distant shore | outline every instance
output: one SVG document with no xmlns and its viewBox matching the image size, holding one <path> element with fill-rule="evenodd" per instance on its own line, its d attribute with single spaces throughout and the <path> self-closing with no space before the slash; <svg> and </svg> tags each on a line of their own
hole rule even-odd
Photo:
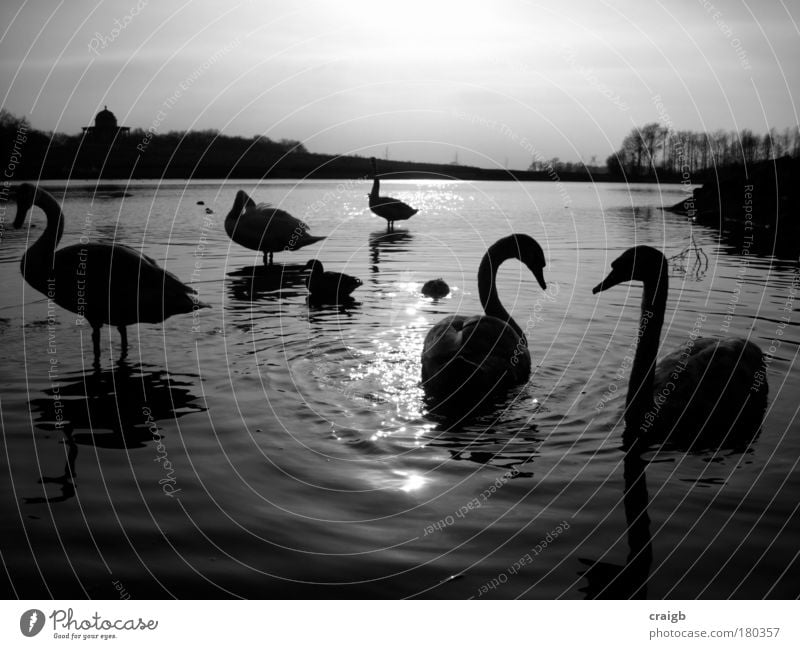
<svg viewBox="0 0 800 649">
<path fill-rule="evenodd" d="M 185 160 L 156 156 L 129 157 L 123 151 L 104 159 L 102 168 L 85 163 L 85 156 L 77 154 L 84 164 L 74 165 L 70 180 L 113 182 L 117 183 L 129 180 L 257 180 L 261 179 L 294 180 L 324 179 L 333 180 L 371 180 L 371 166 L 368 158 L 362 157 L 304 153 L 287 154 L 265 164 L 257 164 L 245 156 L 225 163 L 217 156 L 200 155 L 191 166 Z M 381 160 L 379 177 L 383 179 L 487 181 L 526 181 L 617 183 L 648 183 L 677 184 L 682 181 L 679 175 L 654 174 L 643 176 L 631 176 L 587 169 L 580 171 L 544 170 L 492 169 L 463 165 Z M 44 161 L 33 175 L 28 168 L 19 176 L 19 180 L 66 180 L 63 170 L 71 168 L 52 159 Z"/>
</svg>

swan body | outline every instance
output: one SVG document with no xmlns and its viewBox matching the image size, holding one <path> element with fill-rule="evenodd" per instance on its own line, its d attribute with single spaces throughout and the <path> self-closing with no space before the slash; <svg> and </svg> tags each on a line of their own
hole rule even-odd
<svg viewBox="0 0 800 649">
<path fill-rule="evenodd" d="M 352 292 L 362 285 L 362 281 L 355 277 L 342 273 L 329 271 L 325 271 L 322 263 L 317 260 L 309 260 L 305 268 L 310 271 L 306 281 L 307 288 L 311 297 L 316 300 L 337 303 L 349 299 Z"/>
<path fill-rule="evenodd" d="M 99 359 L 99 344 L 100 328 L 105 324 L 117 327 L 122 338 L 123 356 L 127 348 L 126 326 L 138 323 L 159 323 L 174 315 L 183 314 L 210 306 L 197 299 L 195 290 L 182 283 L 175 275 L 163 269 L 151 258 L 125 245 L 100 243 L 77 244 L 57 249 L 64 230 L 64 217 L 60 206 L 54 197 L 41 188 L 25 183 L 17 189 L 17 214 L 13 226 L 20 228 L 32 206 L 39 206 L 47 215 L 47 227 L 40 237 L 21 258 L 21 272 L 28 284 L 63 308 L 77 314 L 91 324 L 95 358 Z"/>
<path fill-rule="evenodd" d="M 384 196 L 380 196 L 380 183 L 377 173 L 377 162 L 375 158 L 371 159 L 373 170 L 373 183 L 371 191 L 369 195 L 369 207 L 372 212 L 378 216 L 387 220 L 387 227 L 389 230 L 393 229 L 395 221 L 407 220 L 419 211 L 413 208 L 400 200 Z"/>
<path fill-rule="evenodd" d="M 701 447 L 730 434 L 733 439 L 739 432 L 750 433 L 760 425 L 768 389 L 764 372 L 763 353 L 757 345 L 743 338 L 718 339 L 691 337 L 678 349 L 656 362 L 668 291 L 668 265 L 663 253 L 648 246 L 639 246 L 628 250 L 612 263 L 612 272 L 592 290 L 597 293 L 627 281 L 641 281 L 644 285 L 639 341 L 633 363 L 626 403 L 626 429 L 638 438 L 665 439 L 684 447 Z"/>
<path fill-rule="evenodd" d="M 284 211 L 263 203 L 257 205 L 244 191 L 238 190 L 233 205 L 224 222 L 225 231 L 233 241 L 247 248 L 264 252 L 264 265 L 272 265 L 273 253 L 281 251 L 293 251 L 325 239 L 325 236 L 311 236 L 307 224 Z"/>
<path fill-rule="evenodd" d="M 508 259 L 517 258 L 531 270 L 542 289 L 547 289 L 542 270 L 546 264 L 543 251 L 535 240 L 525 234 L 514 234 L 499 240 L 490 247 L 481 261 L 478 274 L 479 296 L 486 315 L 446 317 L 431 328 L 425 338 L 422 353 L 422 385 L 427 395 L 438 400 L 445 398 L 454 404 L 461 397 L 482 397 L 499 389 L 524 382 L 530 374 L 531 360 L 524 332 L 500 303 L 496 285 L 496 276 L 499 266 Z"/>
</svg>

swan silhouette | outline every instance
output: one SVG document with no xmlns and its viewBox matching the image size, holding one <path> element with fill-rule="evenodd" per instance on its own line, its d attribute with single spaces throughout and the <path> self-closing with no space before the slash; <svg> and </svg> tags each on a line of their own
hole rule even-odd
<svg viewBox="0 0 800 649">
<path fill-rule="evenodd" d="M 637 346 L 631 371 L 625 411 L 627 443 L 641 438 L 654 441 L 664 439 L 683 447 L 696 447 L 728 441 L 742 434 L 750 435 L 760 427 L 768 389 L 765 375 L 762 351 L 756 344 L 741 338 L 714 339 L 693 337 L 678 350 L 656 363 L 668 292 L 668 262 L 661 252 L 648 246 L 637 246 L 626 251 L 611 264 L 612 269 L 608 276 L 592 290 L 595 294 L 624 282 L 641 281 L 644 286 Z"/>
<path fill-rule="evenodd" d="M 307 278 L 306 285 L 312 300 L 337 303 L 349 299 L 352 292 L 362 285 L 362 281 L 355 277 L 342 273 L 329 271 L 325 271 L 323 265 L 320 261 L 313 259 L 308 261 L 305 268 L 311 271 Z"/>
<path fill-rule="evenodd" d="M 56 250 L 64 229 L 64 214 L 57 200 L 49 192 L 26 182 L 17 188 L 17 213 L 14 223 L 15 229 L 22 226 L 28 212 L 34 205 L 42 209 L 47 216 L 47 226 L 37 241 L 31 245 L 21 259 L 21 272 L 28 284 L 63 308 L 79 315 L 91 324 L 95 362 L 100 360 L 100 330 L 104 323 L 118 328 L 122 341 L 122 356 L 128 349 L 126 326 L 142 322 L 159 323 L 174 315 L 187 313 L 210 306 L 196 299 L 196 291 L 184 284 L 173 274 L 164 270 L 152 259 L 125 245 L 101 243 L 76 244 Z"/>
<path fill-rule="evenodd" d="M 427 396 L 437 399 L 445 398 L 453 404 L 461 397 L 478 396 L 482 398 L 498 389 L 523 382 L 529 377 L 531 363 L 525 334 L 500 302 L 496 286 L 497 271 L 504 261 L 515 258 L 523 262 L 534 275 L 542 289 L 547 290 L 543 272 L 546 262 L 542 249 L 534 239 L 524 234 L 513 234 L 499 240 L 488 248 L 480 264 L 478 274 L 479 296 L 485 315 L 447 317 L 432 327 L 425 337 L 422 354 L 422 384 Z"/>
<path fill-rule="evenodd" d="M 377 162 L 374 156 L 371 160 L 373 171 L 373 185 L 369 196 L 369 208 L 375 214 L 387 220 L 387 230 L 393 230 L 395 221 L 407 220 L 418 212 L 418 210 L 397 199 L 383 196 L 380 196 L 380 183 L 377 173 Z"/>
<path fill-rule="evenodd" d="M 293 251 L 325 239 L 325 236 L 312 236 L 308 231 L 308 225 L 284 211 L 272 207 L 267 203 L 256 204 L 244 191 L 238 190 L 233 205 L 224 222 L 225 231 L 233 241 L 249 249 L 262 251 L 264 256 L 264 265 L 273 264 L 273 253 L 281 251 Z"/>
</svg>

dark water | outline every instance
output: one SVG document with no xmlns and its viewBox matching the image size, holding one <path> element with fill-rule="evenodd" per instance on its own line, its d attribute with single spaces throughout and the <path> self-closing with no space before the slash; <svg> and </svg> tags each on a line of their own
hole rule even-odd
<svg viewBox="0 0 800 649">
<path fill-rule="evenodd" d="M 23 283 L 18 267 L 29 232 L 5 230 L 0 250 L 3 449 L 0 537 L 8 597 L 118 597 L 115 581 L 133 597 L 488 597 L 581 598 L 589 595 L 728 598 L 797 597 L 800 593 L 798 493 L 800 489 L 798 269 L 796 261 L 742 253 L 741 246 L 710 229 L 694 227 L 694 239 L 708 257 L 708 268 L 673 268 L 663 348 L 678 347 L 703 315 L 701 336 L 748 335 L 768 352 L 769 404 L 761 434 L 749 448 L 695 454 L 650 449 L 641 465 L 624 464 L 619 438 L 627 372 L 621 370 L 635 332 L 641 288 L 627 285 L 594 297 L 591 292 L 620 250 L 644 242 L 676 255 L 689 243 L 690 227 L 683 218 L 660 211 L 682 197 L 679 189 L 588 184 L 415 182 L 386 183 L 386 192 L 408 201 L 421 211 L 392 234 L 365 209 L 368 183 L 269 183 L 133 185 L 130 197 L 91 194 L 76 184 L 62 197 L 68 225 L 62 246 L 81 240 L 119 241 L 141 249 L 198 289 L 212 309 L 129 330 L 131 353 L 120 362 L 118 333 L 104 329 L 102 368 L 92 369 L 90 332 L 57 306 L 49 321 L 46 299 Z M 520 263 L 507 262 L 498 280 L 501 298 L 528 333 L 534 369 L 531 382 L 458 431 L 427 415 L 418 385 L 421 343 L 428 328 L 446 314 L 479 312 L 476 271 L 486 246 L 513 230 L 532 234 L 546 251 L 547 294 Z M 259 255 L 229 242 L 221 223 L 239 187 L 304 219 L 328 240 L 302 251 L 275 255 L 282 272 L 264 273 Z M 307 306 L 302 265 L 314 256 L 365 281 L 348 308 Z M 423 281 L 442 276 L 454 289 L 450 297 L 436 302 L 418 295 Z M 646 477 L 624 499 L 625 475 Z M 43 231 L 43 215 L 35 210 L 32 237 Z M 215 211 L 207 220 L 200 199 Z"/>
</svg>

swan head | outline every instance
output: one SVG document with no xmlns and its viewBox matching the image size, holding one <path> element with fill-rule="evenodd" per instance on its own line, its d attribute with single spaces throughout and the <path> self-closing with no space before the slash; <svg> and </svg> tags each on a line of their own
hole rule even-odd
<svg viewBox="0 0 800 649">
<path fill-rule="evenodd" d="M 316 259 L 309 259 L 305 266 L 303 270 L 309 270 L 313 273 L 319 272 L 323 272 L 323 266 L 321 262 Z"/>
<path fill-rule="evenodd" d="M 498 255 L 507 258 L 516 258 L 526 265 L 536 279 L 542 289 L 546 291 L 547 287 L 543 273 L 546 263 L 544 252 L 536 240 L 525 234 L 516 233 L 498 240 L 489 250 L 490 256 Z"/>
<path fill-rule="evenodd" d="M 35 186 L 29 183 L 23 183 L 17 188 L 16 193 L 17 211 L 13 225 L 17 229 L 22 226 L 28 213 L 33 206 L 36 198 L 36 194 L 37 190 Z"/>
<path fill-rule="evenodd" d="M 649 246 L 637 246 L 628 249 L 611 263 L 612 270 L 604 280 L 592 289 L 593 294 L 603 291 L 622 283 L 630 281 L 658 281 L 666 276 L 668 269 L 664 255 L 659 251 Z"/>
<path fill-rule="evenodd" d="M 238 218 L 246 207 L 247 208 L 255 207 L 255 203 L 245 191 L 239 190 L 236 194 L 233 206 L 230 212 L 226 218 Z"/>
</svg>

